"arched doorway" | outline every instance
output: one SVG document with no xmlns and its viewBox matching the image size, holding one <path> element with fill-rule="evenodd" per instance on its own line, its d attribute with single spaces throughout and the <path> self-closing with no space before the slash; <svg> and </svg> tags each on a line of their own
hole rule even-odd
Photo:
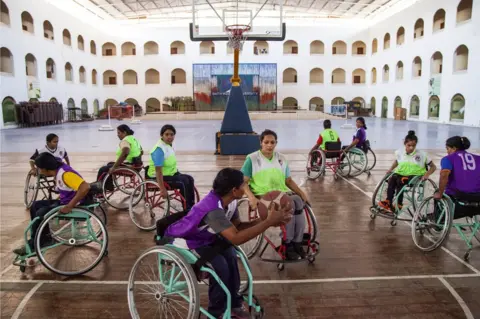
<svg viewBox="0 0 480 319">
<path fill-rule="evenodd" d="M 388 101 L 387 97 L 383 97 L 382 102 L 382 108 L 381 117 L 383 118 L 387 118 L 388 112 Z"/>
<path fill-rule="evenodd" d="M 322 98 L 318 97 L 312 97 L 309 102 L 309 106 L 311 111 L 317 111 L 324 112 L 324 101 Z"/>
<path fill-rule="evenodd" d="M 93 111 L 95 116 L 98 116 L 99 112 L 99 103 L 98 99 L 95 99 L 93 103 Z"/>
<path fill-rule="evenodd" d="M 439 116 L 440 106 L 440 101 L 439 97 L 434 95 L 430 97 L 429 102 L 428 114 L 428 118 L 434 120 L 438 120 Z"/>
<path fill-rule="evenodd" d="M 16 122 L 15 107 L 16 101 L 11 97 L 5 97 L 2 102 L 2 106 L 3 120 L 4 124 L 12 124 Z"/>
<path fill-rule="evenodd" d="M 288 97 L 283 100 L 282 107 L 285 110 L 294 110 L 298 109 L 298 103 L 296 99 L 292 97 Z"/>
<path fill-rule="evenodd" d="M 81 110 L 82 114 L 88 114 L 88 103 L 86 99 L 84 97 L 81 101 Z"/>
<path fill-rule="evenodd" d="M 464 118 L 465 108 L 465 100 L 462 94 L 457 94 L 455 95 L 454 95 L 451 101 L 450 118 L 450 120 L 458 121 L 459 122 L 463 122 Z"/>
<path fill-rule="evenodd" d="M 57 99 L 54 97 L 53 97 L 48 101 L 54 103 L 58 103 Z"/>
<path fill-rule="evenodd" d="M 418 117 L 419 115 L 419 111 L 420 103 L 419 98 L 417 95 L 413 95 L 410 102 L 410 117 Z"/>
<path fill-rule="evenodd" d="M 370 103 L 370 105 L 372 116 L 375 116 L 376 114 L 376 101 L 375 97 L 372 97 Z"/>
<path fill-rule="evenodd" d="M 75 101 L 71 98 L 69 98 L 67 104 L 68 108 L 75 108 Z"/>
</svg>

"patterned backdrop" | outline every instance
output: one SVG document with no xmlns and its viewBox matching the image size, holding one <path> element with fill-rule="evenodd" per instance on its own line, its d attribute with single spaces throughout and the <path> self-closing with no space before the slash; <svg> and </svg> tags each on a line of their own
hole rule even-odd
<svg viewBox="0 0 480 319">
<path fill-rule="evenodd" d="M 193 64 L 193 84 L 195 107 L 197 111 L 221 111 L 225 109 L 231 86 L 230 79 L 233 73 L 233 64 Z M 277 82 L 277 64 L 254 64 L 246 63 L 240 64 L 239 69 L 242 90 L 249 110 L 273 110 L 276 104 Z"/>
</svg>

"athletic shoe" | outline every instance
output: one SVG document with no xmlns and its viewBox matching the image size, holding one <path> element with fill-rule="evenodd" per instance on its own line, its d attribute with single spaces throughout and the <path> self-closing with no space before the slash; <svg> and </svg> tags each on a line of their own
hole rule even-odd
<svg viewBox="0 0 480 319">
<path fill-rule="evenodd" d="M 391 209 L 390 201 L 388 200 L 383 200 L 385 201 L 380 201 L 378 204 L 379 207 L 389 212 L 392 212 L 392 207 Z"/>
</svg>

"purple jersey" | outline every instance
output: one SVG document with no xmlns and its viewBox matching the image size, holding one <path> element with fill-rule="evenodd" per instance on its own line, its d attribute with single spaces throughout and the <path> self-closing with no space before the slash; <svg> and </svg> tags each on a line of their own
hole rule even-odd
<svg viewBox="0 0 480 319">
<path fill-rule="evenodd" d="M 464 193 L 480 193 L 480 155 L 475 155 L 465 151 L 458 151 L 454 153 L 446 156 L 441 161 L 441 170 L 446 169 L 451 171 L 445 193 L 449 195 L 454 195 L 459 192 Z"/>
<path fill-rule="evenodd" d="M 356 133 L 353 137 L 352 141 L 356 139 L 360 140 L 359 141 L 356 146 L 358 148 L 362 148 L 366 140 L 366 132 L 364 128 L 362 127 L 361 127 L 357 129 Z"/>
</svg>

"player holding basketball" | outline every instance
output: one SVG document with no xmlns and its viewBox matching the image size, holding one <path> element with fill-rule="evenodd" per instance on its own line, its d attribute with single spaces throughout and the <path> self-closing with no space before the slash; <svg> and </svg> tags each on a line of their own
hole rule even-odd
<svg viewBox="0 0 480 319">
<path fill-rule="evenodd" d="M 278 191 L 288 193 L 295 192 L 289 196 L 294 203 L 294 215 L 292 219 L 286 226 L 286 239 L 283 243 L 286 247 L 286 257 L 290 260 L 296 260 L 307 257 L 302 244 L 306 221 L 304 214 L 303 215 L 305 203 L 309 201 L 307 196 L 298 186 L 291 177 L 288 163 L 284 155 L 274 150 L 277 144 L 277 135 L 274 131 L 266 129 L 260 136 L 261 150 L 248 155 L 243 165 L 242 169 L 247 187 L 244 189 L 247 195 L 252 209 L 256 209 L 259 202 L 258 198 L 272 191 Z"/>
<path fill-rule="evenodd" d="M 291 208 L 288 204 L 282 208 L 272 204 L 269 208 L 268 215 L 265 220 L 259 219 L 248 222 L 241 222 L 237 206 L 237 200 L 242 198 L 247 187 L 242 172 L 232 168 L 224 168 L 217 175 L 213 183 L 213 189 L 201 201 L 194 205 L 186 215 L 177 221 L 170 224 L 163 235 L 167 238 L 173 238 L 172 245 L 193 250 L 201 257 L 207 258 L 209 263 L 221 280 L 226 286 L 230 292 L 232 313 L 231 318 L 239 319 L 250 318 L 250 314 L 242 307 L 243 301 L 242 297 L 238 295 L 240 280 L 236 250 L 232 245 L 240 245 L 256 237 L 266 231 L 269 227 L 283 225 L 291 220 Z M 209 282 L 209 301 L 208 312 L 216 318 L 221 318 L 225 311 L 227 302 L 225 293 L 216 280 L 212 278 Z M 163 219 L 165 221 L 171 217 L 183 213 L 177 213 Z"/>
</svg>

